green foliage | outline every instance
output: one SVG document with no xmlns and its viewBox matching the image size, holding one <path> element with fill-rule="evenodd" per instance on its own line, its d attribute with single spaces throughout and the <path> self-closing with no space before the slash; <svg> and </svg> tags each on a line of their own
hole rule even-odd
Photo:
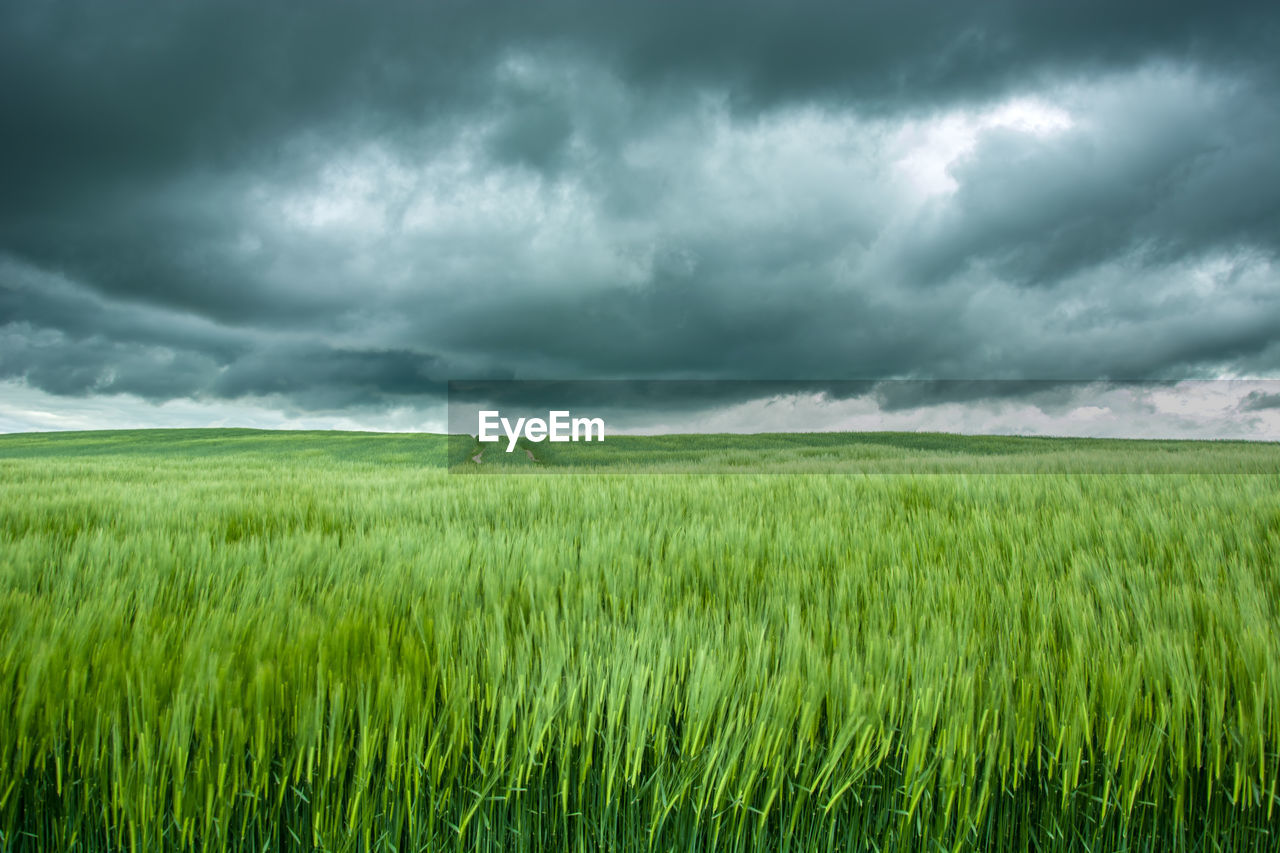
<svg viewBox="0 0 1280 853">
<path fill-rule="evenodd" d="M 1275 850 L 1280 829 L 1280 482 L 1273 474 L 656 474 L 624 477 L 590 470 L 544 477 L 479 477 L 445 473 L 456 457 L 441 437 L 196 431 L 0 437 L 0 850 L 1247 850 Z M 761 466 L 821 464 L 826 450 L 813 444 L 759 449 Z M 837 460 L 926 451 L 889 442 L 851 450 L 830 439 Z M 1204 451 L 1265 460 L 1275 447 L 1226 445 Z"/>
</svg>

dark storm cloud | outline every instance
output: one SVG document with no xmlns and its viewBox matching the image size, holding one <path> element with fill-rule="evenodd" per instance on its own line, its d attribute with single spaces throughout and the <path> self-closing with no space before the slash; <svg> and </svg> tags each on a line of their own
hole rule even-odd
<svg viewBox="0 0 1280 853">
<path fill-rule="evenodd" d="M 707 3 L 689 4 L 511 3 L 309 4 L 303 12 L 260 2 L 179 4 L 11 3 L 0 12 L 0 374 L 61 395 L 129 392 L 151 400 L 275 396 L 302 407 L 369 406 L 436 398 L 449 377 L 663 377 L 710 380 L 864 380 L 889 376 L 957 380 L 1161 379 L 1280 369 L 1280 295 L 1274 266 L 1280 245 L 1279 13 L 1268 3 Z M 1011 383 L 951 387 L 965 398 L 1024 392 Z M 911 404 L 902 385 L 881 395 L 889 408 Z M 1057 126 L 1034 125 L 1047 109 Z"/>
<path fill-rule="evenodd" d="M 1259 391 L 1252 391 L 1242 401 L 1242 408 L 1247 411 L 1260 411 L 1272 409 L 1280 409 L 1280 393 L 1267 393 Z"/>
<path fill-rule="evenodd" d="M 805 380 L 459 380 L 449 382 L 447 390 L 450 406 L 457 406 L 467 413 L 463 420 L 472 420 L 469 413 L 480 405 L 533 411 L 555 409 L 588 410 L 601 415 L 630 411 L 695 412 L 711 406 L 798 395 L 818 396 L 833 400 L 847 400 L 873 393 L 883 384 L 873 380 L 835 381 Z"/>
<path fill-rule="evenodd" d="M 878 411 L 890 414 L 930 406 L 1016 399 L 1029 401 L 1045 412 L 1060 413 L 1106 394 L 1125 390 L 1141 395 L 1154 391 L 1175 389 L 1180 383 L 1169 381 L 962 380 L 867 379 L 863 380 L 752 380 L 726 379 L 716 380 L 480 380 L 451 381 L 448 386 L 449 416 L 452 432 L 472 432 L 479 409 L 493 409 L 533 416 L 551 410 L 587 411 L 613 422 L 626 422 L 631 412 L 686 414 L 753 401 L 812 397 L 830 403 L 866 398 L 874 402 Z M 1243 398 L 1243 409 L 1280 408 L 1280 396 L 1275 401 L 1255 390 Z"/>
<path fill-rule="evenodd" d="M 985 133 L 976 150 L 953 169 L 960 192 L 936 225 L 937 239 L 923 238 L 917 263 L 924 282 L 957 273 L 976 261 L 986 261 L 1006 279 L 1029 284 L 1050 284 L 1113 257 L 1139 252 L 1150 261 L 1168 263 L 1221 246 L 1263 246 L 1274 253 L 1280 243 L 1280 162 L 1268 141 L 1280 135 L 1280 109 L 1268 105 L 1267 91 L 1248 85 L 1206 85 L 1166 64 L 1108 93 L 1094 105 L 1088 123 L 1046 141 L 1006 129 Z"/>
<path fill-rule="evenodd" d="M 247 395 L 283 394 L 295 397 L 299 402 L 319 408 L 376 404 L 398 396 L 443 396 L 449 367 L 433 356 L 399 350 L 375 351 L 307 347 L 268 347 L 234 363 L 213 382 L 210 391 L 219 396 L 232 398 Z"/>
<path fill-rule="evenodd" d="M 33 328 L 27 324 L 8 324 L 0 335 L 0 379 L 23 378 L 37 387 L 58 394 L 74 395 L 127 393 L 155 402 L 181 397 L 224 400 L 250 396 L 281 395 L 307 407 L 375 406 L 406 401 L 428 402 L 443 400 L 449 366 L 433 356 L 399 350 L 356 350 L 310 344 L 298 345 L 265 344 L 229 361 L 189 348 L 113 340 L 100 335 L 79 338 Z"/>
</svg>

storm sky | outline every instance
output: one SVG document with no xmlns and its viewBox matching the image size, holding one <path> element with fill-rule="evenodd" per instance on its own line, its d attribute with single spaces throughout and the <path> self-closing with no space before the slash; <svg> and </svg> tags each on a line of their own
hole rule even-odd
<svg viewBox="0 0 1280 853">
<path fill-rule="evenodd" d="M 443 382 L 456 379 L 1277 379 L 1280 373 L 1280 9 L 1275 3 L 1092 2 L 680 3 L 584 2 L 218 3 L 3 3 L 0 19 L 0 430 L 187 425 L 442 429 Z M 1169 385 L 1146 391 L 1075 382 L 1076 406 L 1013 394 L 922 407 L 838 400 L 806 422 L 1008 431 L 1159 432 L 1280 438 L 1280 397 L 1265 383 L 1217 385 L 1208 402 L 1155 430 L 1149 417 Z M 720 428 L 768 427 L 762 411 L 732 400 L 706 417 Z"/>
</svg>

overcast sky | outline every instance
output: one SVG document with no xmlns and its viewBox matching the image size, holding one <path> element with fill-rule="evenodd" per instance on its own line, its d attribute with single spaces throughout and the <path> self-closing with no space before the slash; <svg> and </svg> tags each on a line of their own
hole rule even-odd
<svg viewBox="0 0 1280 853">
<path fill-rule="evenodd" d="M 188 425 L 443 429 L 442 382 L 460 378 L 933 379 L 1280 379 L 1280 6 L 1274 3 L 1093 2 L 677 3 L 551 2 L 277 3 L 184 2 L 4 2 L 0 16 L 0 430 Z M 911 407 L 866 400 L 803 400 L 789 428 L 890 427 L 1043 432 L 1280 436 L 1280 398 L 1266 382 L 1172 386 L 1206 392 L 1176 419 L 1152 420 L 1171 390 L 1073 383 L 1074 405 L 1017 394 Z M 692 419 L 654 417 L 669 427 L 770 428 L 763 406 L 734 400 Z"/>
</svg>

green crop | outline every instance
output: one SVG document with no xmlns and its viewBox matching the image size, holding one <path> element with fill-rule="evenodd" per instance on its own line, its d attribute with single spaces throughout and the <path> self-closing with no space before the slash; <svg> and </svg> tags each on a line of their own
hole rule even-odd
<svg viewBox="0 0 1280 853">
<path fill-rule="evenodd" d="M 0 437 L 0 850 L 1020 850 L 1275 850 L 1280 841 L 1280 481 L 1275 474 L 1173 473 L 993 473 L 1005 464 L 952 473 L 859 473 L 851 463 L 916 452 L 966 454 L 964 438 L 939 447 L 824 438 L 714 448 L 719 463 L 753 452 L 785 473 L 617 473 L 591 465 L 553 476 L 464 476 L 444 467 L 465 462 L 442 437 L 191 431 Z M 1276 466 L 1275 445 L 1204 446 L 1220 462 Z M 1163 470 L 1164 445 L 1124 447 L 1131 469 Z M 696 462 L 697 439 L 676 441 L 682 465 Z M 1077 464 L 1089 446 L 1064 442 L 1056 452 Z M 619 459 L 628 471 L 643 466 L 642 442 Z M 973 455 L 1014 451 L 975 439 Z M 1037 443 L 1038 468 L 1056 451 Z"/>
</svg>

